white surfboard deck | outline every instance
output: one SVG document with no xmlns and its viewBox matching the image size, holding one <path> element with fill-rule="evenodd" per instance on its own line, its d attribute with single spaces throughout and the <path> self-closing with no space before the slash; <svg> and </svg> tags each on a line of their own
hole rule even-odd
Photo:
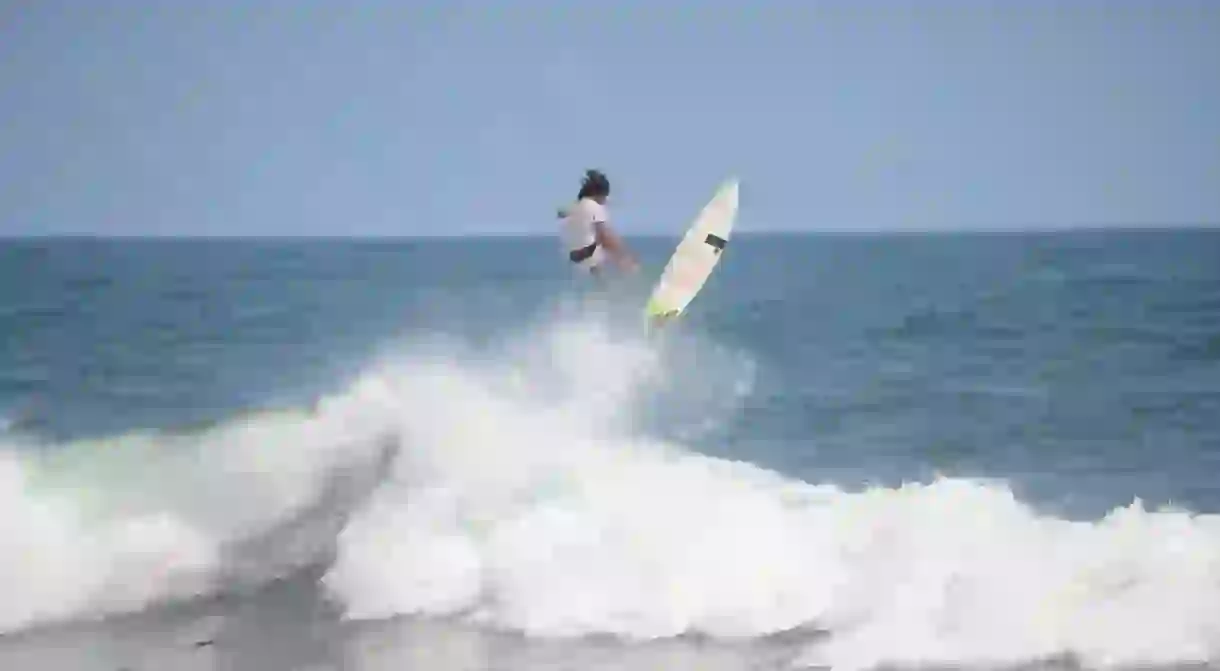
<svg viewBox="0 0 1220 671">
<path fill-rule="evenodd" d="M 671 320 L 682 314 L 704 285 L 718 263 L 730 238 L 738 207 L 738 179 L 730 178 L 721 184 L 710 200 L 699 213 L 668 261 L 646 304 L 645 317 L 650 324 Z"/>
</svg>

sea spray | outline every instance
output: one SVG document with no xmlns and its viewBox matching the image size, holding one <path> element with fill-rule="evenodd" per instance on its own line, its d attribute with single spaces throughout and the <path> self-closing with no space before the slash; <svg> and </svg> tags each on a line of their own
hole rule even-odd
<svg viewBox="0 0 1220 671">
<path fill-rule="evenodd" d="M 655 398 L 659 378 L 675 392 L 656 343 L 617 339 L 596 326 L 566 324 L 531 333 L 534 350 L 552 355 L 525 357 L 507 345 L 498 356 L 430 353 L 378 370 L 390 404 L 397 402 L 403 448 L 390 479 L 340 536 L 338 560 L 323 582 L 351 619 L 383 618 L 401 614 L 465 617 L 473 623 L 545 637 L 609 634 L 635 640 L 697 633 L 726 638 L 755 637 L 799 629 L 828 633 L 811 644 L 803 663 L 822 665 L 1021 663 L 1069 654 L 1092 664 L 1195 661 L 1215 657 L 1220 636 L 1220 520 L 1176 511 L 1146 511 L 1138 503 L 1094 522 L 1060 520 L 1021 502 L 1003 482 L 947 478 L 850 492 L 831 484 L 801 483 L 757 466 L 701 455 L 699 446 L 660 439 L 635 419 L 644 400 Z M 732 388 L 731 378 L 742 371 L 731 357 L 708 356 L 684 378 L 693 389 Z M 509 370 L 526 381 L 504 385 Z"/>
</svg>

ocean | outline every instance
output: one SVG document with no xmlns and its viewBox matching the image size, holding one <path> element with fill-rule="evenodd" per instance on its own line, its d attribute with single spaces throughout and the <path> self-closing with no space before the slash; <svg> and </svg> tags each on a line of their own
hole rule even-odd
<svg viewBox="0 0 1220 671">
<path fill-rule="evenodd" d="M 593 285 L 564 265 L 553 239 L 291 240 L 32 239 L 0 241 L 0 536 L 0 669 L 426 669 L 439 671 L 560 669 L 1179 668 L 1220 664 L 1220 230 L 1043 233 L 860 235 L 739 234 L 687 316 L 659 335 L 641 330 L 640 307 L 676 239 L 632 239 L 643 261 L 641 274 Z"/>
</svg>

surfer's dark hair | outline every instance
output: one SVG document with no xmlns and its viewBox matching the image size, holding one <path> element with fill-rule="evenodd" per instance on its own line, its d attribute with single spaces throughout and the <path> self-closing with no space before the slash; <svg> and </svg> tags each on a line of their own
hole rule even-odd
<svg viewBox="0 0 1220 671">
<path fill-rule="evenodd" d="M 610 183 L 606 176 L 598 170 L 591 169 L 586 171 L 577 199 L 582 199 L 588 197 L 605 197 L 610 195 Z"/>
</svg>

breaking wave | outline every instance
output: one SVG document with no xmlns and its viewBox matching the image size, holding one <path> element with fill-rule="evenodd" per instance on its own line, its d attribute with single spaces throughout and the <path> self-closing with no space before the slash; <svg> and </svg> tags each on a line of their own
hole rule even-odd
<svg viewBox="0 0 1220 671">
<path fill-rule="evenodd" d="M 705 456 L 699 448 L 724 437 L 723 424 L 750 395 L 756 365 L 746 356 L 679 332 L 650 341 L 602 320 L 563 318 L 537 325 L 508 342 L 474 347 L 440 337 L 390 351 L 343 391 L 309 408 L 246 416 L 184 434 L 135 434 L 50 448 L 23 444 L 14 436 L 0 458 L 0 531 L 8 544 L 0 564 L 0 581 L 9 595 L 0 606 L 0 626 L 10 630 L 40 622 L 128 610 L 262 580 L 312 562 L 330 562 L 322 585 L 352 620 L 409 615 L 450 617 L 539 637 L 608 634 L 639 640 L 695 633 L 718 637 L 757 637 L 796 629 L 820 631 L 803 662 L 844 667 L 884 664 L 1024 662 L 1069 654 L 1087 665 L 1201 662 L 1220 653 L 1220 518 L 1174 510 L 1146 511 L 1138 500 L 1095 521 L 1069 521 L 1041 513 L 1016 498 L 1002 482 L 951 479 L 850 492 L 831 483 L 805 483 L 748 463 Z"/>
</svg>

